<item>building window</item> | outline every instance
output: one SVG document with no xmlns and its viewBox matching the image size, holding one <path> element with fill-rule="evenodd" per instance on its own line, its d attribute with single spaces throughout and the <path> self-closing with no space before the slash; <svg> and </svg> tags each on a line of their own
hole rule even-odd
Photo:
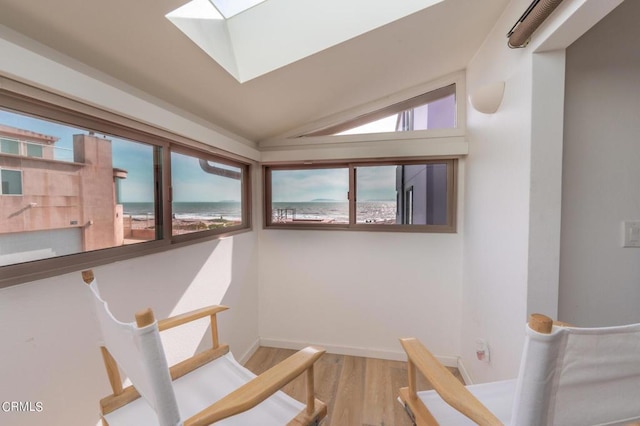
<svg viewBox="0 0 640 426">
<path fill-rule="evenodd" d="M 403 211 L 398 211 L 398 217 L 403 218 L 403 223 L 408 224 L 413 224 L 413 201 L 414 203 L 413 196 L 413 186 L 411 186 L 405 190 L 404 195 L 404 200 L 400 203 L 398 203 L 398 206 L 403 206 Z"/>
<path fill-rule="evenodd" d="M 392 162 L 359 162 L 318 166 L 264 166 L 266 227 L 271 228 L 355 229 L 366 230 L 432 232 L 455 232 L 455 210 L 457 159 L 440 160 L 415 160 Z"/>
<path fill-rule="evenodd" d="M 11 139 L 5 138 L 0 138 L 0 152 L 8 154 L 19 155 L 20 153 L 20 144 L 18 140 Z"/>
<path fill-rule="evenodd" d="M 0 153 L 19 155 L 24 155 L 37 158 L 43 158 L 44 149 L 43 145 L 14 139 L 0 137 Z M 4 130 L 6 132 L 11 128 L 0 128 L 0 131 Z"/>
<path fill-rule="evenodd" d="M 0 170 L 1 184 L 2 182 L 0 194 L 5 195 L 22 195 L 22 172 L 18 170 L 13 170 L 3 169 Z"/>
<path fill-rule="evenodd" d="M 120 116 L 111 121 L 23 97 L 17 98 L 0 92 L 0 174 L 2 182 L 0 202 L 0 287 L 22 282 L 28 274 L 30 279 L 76 270 L 79 264 L 94 265 L 168 249 L 186 240 L 211 238 L 250 229 L 249 163 L 190 147 L 181 139 L 175 141 L 170 134 L 133 122 L 127 127 Z M 101 116 L 110 117 L 109 113 L 99 112 Z M 86 106 L 73 104 L 81 109 Z"/>
<path fill-rule="evenodd" d="M 29 157 L 39 158 L 43 158 L 43 146 L 38 144 L 31 143 L 27 143 L 26 146 L 26 155 Z"/>
<path fill-rule="evenodd" d="M 178 235 L 189 234 L 208 231 L 219 232 L 242 228 L 248 221 L 248 217 L 246 185 L 248 172 L 248 166 L 228 161 L 222 163 L 221 159 L 189 151 L 178 152 L 174 151 L 171 155 L 172 195 L 172 235 Z"/>
</svg>

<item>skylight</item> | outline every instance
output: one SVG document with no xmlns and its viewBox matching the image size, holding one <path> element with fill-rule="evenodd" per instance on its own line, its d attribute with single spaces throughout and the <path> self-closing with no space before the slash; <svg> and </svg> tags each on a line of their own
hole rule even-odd
<svg viewBox="0 0 640 426">
<path fill-rule="evenodd" d="M 436 4 L 445 0 L 417 0 L 394 2 L 383 0 L 286 0 L 192 0 L 165 16 L 205 52 L 241 83 L 245 82 L 346 41 Z"/>
<path fill-rule="evenodd" d="M 256 5 L 265 1 L 266 0 L 209 0 L 214 6 L 224 17 L 224 18 L 228 19 Z"/>
</svg>

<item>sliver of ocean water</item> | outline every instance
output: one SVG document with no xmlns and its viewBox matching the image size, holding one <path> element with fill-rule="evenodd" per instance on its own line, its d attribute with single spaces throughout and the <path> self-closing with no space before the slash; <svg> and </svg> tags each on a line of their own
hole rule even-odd
<svg viewBox="0 0 640 426">
<path fill-rule="evenodd" d="M 219 218 L 230 220 L 239 220 L 241 216 L 240 202 L 225 201 L 223 202 L 176 202 L 172 203 L 173 214 L 176 219 L 191 220 L 209 220 Z M 331 219 L 335 223 L 348 223 L 349 217 L 349 209 L 348 202 L 274 202 L 272 208 L 275 213 L 278 209 L 287 209 L 295 213 L 295 219 L 312 219 L 316 220 Z M 374 222 L 394 222 L 396 217 L 396 201 L 364 201 L 357 203 L 356 219 L 358 223 Z M 123 203 L 124 213 L 138 220 L 145 220 L 154 216 L 154 203 L 136 202 L 138 203 Z"/>
<path fill-rule="evenodd" d="M 222 202 L 176 202 L 172 203 L 172 211 L 174 218 L 185 220 L 208 220 L 222 218 L 229 220 L 239 220 L 241 217 L 241 205 L 239 202 L 227 201 Z M 144 220 L 154 216 L 154 203 L 147 203 L 139 202 L 137 203 L 123 203 L 124 214 L 129 215 L 138 220 Z"/>
<path fill-rule="evenodd" d="M 311 219 L 318 220 L 329 219 L 336 223 L 349 223 L 349 206 L 348 202 L 273 202 L 273 208 L 274 214 L 278 209 L 283 210 L 288 210 L 286 214 L 297 219 Z M 393 201 L 363 201 L 356 204 L 356 221 L 359 223 L 394 222 L 396 218 L 396 203 Z"/>
</svg>

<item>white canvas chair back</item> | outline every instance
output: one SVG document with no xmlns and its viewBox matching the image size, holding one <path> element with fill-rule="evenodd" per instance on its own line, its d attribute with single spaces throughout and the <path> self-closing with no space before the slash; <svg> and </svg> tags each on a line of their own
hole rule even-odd
<svg viewBox="0 0 640 426">
<path fill-rule="evenodd" d="M 606 425 L 637 425 L 640 418 L 640 324 L 599 328 L 582 328 L 554 325 L 552 320 L 544 315 L 533 314 L 526 328 L 526 336 L 519 374 L 516 379 L 463 386 L 416 338 L 401 339 L 401 343 L 408 356 L 408 387 L 400 388 L 400 399 L 417 426 L 469 426 L 479 424 L 483 426 L 583 426 Z M 416 391 L 416 372 L 425 376 L 435 390 Z"/>
<path fill-rule="evenodd" d="M 86 293 L 95 309 L 95 315 L 102 333 L 102 354 L 113 393 L 100 400 L 102 423 L 114 426 L 205 426 L 213 423 L 230 426 L 278 426 L 287 425 L 306 426 L 317 425 L 327 414 L 327 405 L 315 398 L 314 381 L 314 363 L 325 353 L 324 349 L 310 346 L 298 351 L 257 376 L 237 362 L 229 351 L 229 346 L 218 341 L 217 314 L 229 309 L 222 305 L 207 306 L 173 316 L 156 322 L 150 309 L 136 313 L 136 323 L 122 323 L 115 319 L 100 294 L 92 271 L 82 271 L 83 281 L 89 285 Z M 211 330 L 211 347 L 203 349 L 169 368 L 160 339 L 160 330 L 170 330 L 205 318 L 209 319 Z M 306 405 L 279 390 L 302 374 L 306 376 Z M 134 385 L 123 388 L 118 366 L 124 371 Z"/>
<path fill-rule="evenodd" d="M 158 327 L 155 321 L 150 325 L 140 328 L 134 323 L 123 323 L 117 320 L 111 313 L 106 302 L 100 296 L 97 283 L 95 279 L 88 286 L 93 297 L 96 315 L 102 334 L 103 344 L 126 374 L 140 394 L 157 414 L 159 425 L 164 426 L 173 426 L 181 424 L 178 408 L 165 355 L 160 339 Z"/>
<path fill-rule="evenodd" d="M 624 424 L 640 419 L 640 324 L 600 328 L 578 328 L 553 326 L 550 334 L 537 333 L 527 325 L 527 335 L 516 390 L 511 420 L 511 425 L 524 426 L 557 425 L 605 425 Z"/>
</svg>

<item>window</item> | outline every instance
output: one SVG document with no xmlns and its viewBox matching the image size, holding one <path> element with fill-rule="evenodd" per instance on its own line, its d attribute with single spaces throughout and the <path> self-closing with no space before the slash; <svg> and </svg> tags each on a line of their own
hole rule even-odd
<svg viewBox="0 0 640 426">
<path fill-rule="evenodd" d="M 337 167 L 335 168 L 276 169 L 270 171 L 271 215 L 271 222 L 276 223 L 304 223 L 349 224 L 349 207 L 347 195 L 349 188 L 349 169 L 345 167 Z"/>
<path fill-rule="evenodd" d="M 2 194 L 21 194 L 20 200 L 2 200 L 2 209 L 7 213 L 0 226 L 0 265 L 5 265 L 64 255 L 87 252 L 160 239 L 161 218 L 157 217 L 157 196 L 155 192 L 155 151 L 163 148 L 140 142 L 67 125 L 8 110 L 0 110 L 0 126 L 5 134 L 13 132 L 17 139 L 23 135 L 40 136 L 44 140 L 55 140 L 55 147 L 72 151 L 72 156 L 64 160 L 42 158 L 42 144 L 20 141 L 22 149 L 17 150 L 18 157 L 0 157 L 0 165 L 10 166 L 18 170 L 2 170 Z M 39 157 L 40 161 L 32 161 L 32 157 Z M 51 240 L 50 235 L 55 235 L 57 240 Z M 116 201 L 116 183 L 119 196 Z"/>
<path fill-rule="evenodd" d="M 113 122 L 37 100 L 14 96 L 0 90 L 0 175 L 2 184 L 0 194 L 0 287 L 22 282 L 28 274 L 29 279 L 75 270 L 82 264 L 93 265 L 167 249 L 186 240 L 203 239 L 250 229 L 249 182 L 249 164 L 187 145 L 198 145 L 170 134 L 115 116 Z M 66 100 L 60 100 L 103 116 L 112 117 L 107 113 Z"/>
<path fill-rule="evenodd" d="M 223 163 L 205 155 L 186 152 L 172 152 L 171 156 L 172 170 L 172 191 L 173 195 L 172 208 L 172 235 L 179 235 L 211 230 L 218 231 L 236 229 L 243 226 L 247 221 L 245 182 L 247 178 L 247 167 L 237 164 Z"/>
<path fill-rule="evenodd" d="M 25 154 L 30 157 L 42 158 L 44 152 L 43 145 L 4 137 L 0 137 L 0 153 L 18 155 Z M 10 129 L 4 129 L 6 133 L 10 133 Z"/>
<path fill-rule="evenodd" d="M 429 225 L 446 226 L 448 222 L 448 190 L 449 180 L 447 163 L 432 163 L 384 165 L 384 166 L 355 166 L 356 188 L 356 223 L 422 225 Z"/>
<path fill-rule="evenodd" d="M 411 186 L 405 190 L 404 196 L 404 200 L 398 203 L 398 206 L 403 206 L 403 212 L 399 212 L 399 217 L 403 217 L 403 223 L 408 224 L 413 224 L 413 202 L 414 204 L 413 195 L 413 186 Z"/>
<path fill-rule="evenodd" d="M 28 143 L 26 144 L 27 152 L 27 156 L 32 157 L 38 158 L 42 158 L 43 156 L 43 146 L 41 145 L 36 144 L 32 143 Z"/>
<path fill-rule="evenodd" d="M 18 140 L 11 139 L 7 138 L 0 138 L 0 152 L 4 153 L 9 154 L 19 155 L 20 151 L 20 144 Z"/>
<path fill-rule="evenodd" d="M 317 136 L 340 135 L 392 132 L 399 132 L 436 129 L 448 129 L 455 128 L 457 123 L 456 112 L 456 83 L 446 86 L 372 112 L 341 123 L 308 133 L 302 136 Z"/>
<path fill-rule="evenodd" d="M 0 173 L 2 185 L 0 194 L 5 195 L 22 195 L 22 175 L 21 171 L 15 170 L 1 169 Z"/>
<path fill-rule="evenodd" d="M 455 191 L 457 167 L 457 159 L 440 160 L 416 160 L 392 162 L 360 162 L 322 166 L 264 166 L 266 228 L 354 229 L 396 231 L 455 232 Z"/>
</svg>

